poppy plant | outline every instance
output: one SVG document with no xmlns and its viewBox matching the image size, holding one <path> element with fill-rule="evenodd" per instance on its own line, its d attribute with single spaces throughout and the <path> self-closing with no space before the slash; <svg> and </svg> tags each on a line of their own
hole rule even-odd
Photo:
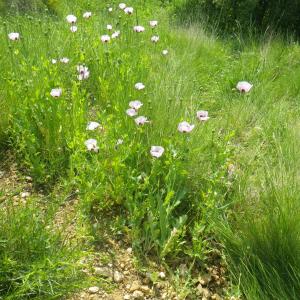
<svg viewBox="0 0 300 300">
<path fill-rule="evenodd" d="M 62 94 L 62 89 L 60 88 L 54 88 L 56 89 L 52 89 L 50 93 L 51 96 L 55 98 L 57 98 L 61 96 Z"/>
<path fill-rule="evenodd" d="M 240 91 L 241 92 L 248 93 L 251 89 L 253 86 L 253 85 L 246 81 L 241 81 L 237 83 L 236 89 Z"/>
<path fill-rule="evenodd" d="M 207 121 L 209 119 L 208 112 L 209 111 L 199 110 L 201 111 L 197 111 L 196 115 L 199 120 L 202 121 Z"/>
<path fill-rule="evenodd" d="M 68 15 L 66 18 L 67 22 L 71 24 L 75 24 L 77 20 L 77 17 L 73 15 Z"/>
<path fill-rule="evenodd" d="M 165 150 L 162 146 L 151 146 L 150 153 L 152 156 L 153 157 L 157 158 L 161 157 Z"/>
<path fill-rule="evenodd" d="M 8 34 L 9 39 L 15 41 L 20 39 L 20 34 L 16 32 L 13 32 Z"/>
<path fill-rule="evenodd" d="M 99 150 L 99 148 L 97 144 L 97 140 L 93 139 L 89 139 L 85 141 L 85 145 L 88 151 L 98 152 Z"/>
<path fill-rule="evenodd" d="M 184 133 L 188 133 L 192 131 L 194 129 L 195 125 L 189 124 L 188 122 L 184 121 L 180 123 L 179 123 L 178 127 L 178 131 Z"/>
</svg>

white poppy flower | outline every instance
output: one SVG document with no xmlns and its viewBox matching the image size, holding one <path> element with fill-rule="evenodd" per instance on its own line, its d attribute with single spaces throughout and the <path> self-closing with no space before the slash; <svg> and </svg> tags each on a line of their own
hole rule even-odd
<svg viewBox="0 0 300 300">
<path fill-rule="evenodd" d="M 92 151 L 97 152 L 99 151 L 99 147 L 97 145 L 97 140 L 93 139 L 89 139 L 85 141 L 85 146 L 86 146 L 88 151 Z"/>
<path fill-rule="evenodd" d="M 244 92 L 246 93 L 250 91 L 253 86 L 253 85 L 248 82 L 244 81 L 240 81 L 240 83 L 239 81 L 236 87 L 240 92 Z"/>
<path fill-rule="evenodd" d="M 134 100 L 134 101 L 129 102 L 129 107 L 135 109 L 136 111 L 140 109 L 143 105 L 143 103 L 138 100 Z"/>
<path fill-rule="evenodd" d="M 138 25 L 139 26 L 134 26 L 134 31 L 140 33 L 140 32 L 144 32 L 145 30 L 146 29 L 142 26 Z"/>
<path fill-rule="evenodd" d="M 66 64 L 69 62 L 69 58 L 65 57 L 64 57 L 60 59 L 60 62 Z"/>
<path fill-rule="evenodd" d="M 196 116 L 197 114 L 197 118 L 201 121 L 207 121 L 210 117 L 208 115 L 208 111 L 199 110 L 201 111 L 197 111 Z"/>
<path fill-rule="evenodd" d="M 86 12 L 83 14 L 83 18 L 87 19 L 91 17 L 92 15 L 92 13 L 90 12 Z"/>
<path fill-rule="evenodd" d="M 57 60 L 55 59 L 53 59 L 51 60 L 52 64 L 56 64 L 57 62 Z"/>
<path fill-rule="evenodd" d="M 126 8 L 126 4 L 124 3 L 120 3 L 119 6 L 120 9 L 124 10 Z"/>
<path fill-rule="evenodd" d="M 71 24 L 72 24 L 76 23 L 77 19 L 77 17 L 73 15 L 68 15 L 66 18 L 67 22 Z"/>
<path fill-rule="evenodd" d="M 62 89 L 60 88 L 54 88 L 56 89 L 52 89 L 50 93 L 51 96 L 55 98 L 57 98 L 61 96 L 62 94 Z"/>
<path fill-rule="evenodd" d="M 157 43 L 159 40 L 159 36 L 153 36 L 152 35 L 151 40 L 153 43 Z"/>
<path fill-rule="evenodd" d="M 76 33 L 78 29 L 77 26 L 74 25 L 70 27 L 71 32 L 75 33 L 75 31 Z"/>
<path fill-rule="evenodd" d="M 20 34 L 16 32 L 13 32 L 8 34 L 9 39 L 15 41 L 20 39 Z"/>
<path fill-rule="evenodd" d="M 108 35 L 102 35 L 101 37 L 101 41 L 104 43 L 108 43 L 110 40 L 110 36 Z"/>
<path fill-rule="evenodd" d="M 112 12 L 113 10 L 112 6 L 111 8 L 110 6 L 108 9 L 109 12 Z"/>
<path fill-rule="evenodd" d="M 116 146 L 120 145 L 124 143 L 124 140 L 122 139 L 118 139 L 116 143 Z"/>
<path fill-rule="evenodd" d="M 90 73 L 87 67 L 82 65 L 78 65 L 80 66 L 77 66 L 77 70 L 79 73 L 78 78 L 79 80 L 83 80 L 89 78 Z"/>
<path fill-rule="evenodd" d="M 112 30 L 113 26 L 110 24 L 109 24 L 106 26 L 107 30 Z"/>
<path fill-rule="evenodd" d="M 113 39 L 114 39 L 118 37 L 120 35 L 120 31 L 117 31 L 115 32 L 111 35 L 112 40 Z"/>
<path fill-rule="evenodd" d="M 162 53 L 164 56 L 168 55 L 168 49 L 167 51 L 166 49 L 162 51 Z"/>
<path fill-rule="evenodd" d="M 92 131 L 98 128 L 100 125 L 98 122 L 90 121 L 92 122 L 89 122 L 86 128 L 86 130 L 88 130 Z"/>
<path fill-rule="evenodd" d="M 128 109 L 126 110 L 126 114 L 131 117 L 136 116 L 137 115 L 137 111 L 133 108 Z"/>
<path fill-rule="evenodd" d="M 126 7 L 124 10 L 125 14 L 126 14 L 130 15 L 133 14 L 134 9 L 132 8 L 134 7 Z"/>
<path fill-rule="evenodd" d="M 161 157 L 165 150 L 162 146 L 151 146 L 150 153 L 153 157 L 157 158 Z"/>
<path fill-rule="evenodd" d="M 154 20 L 153 20 L 149 22 L 150 26 L 153 28 L 157 26 L 158 25 L 158 21 Z"/>
<path fill-rule="evenodd" d="M 139 82 L 140 83 L 136 83 L 135 85 L 135 89 L 139 90 L 143 90 L 145 87 L 145 85 L 144 84 Z"/>
<path fill-rule="evenodd" d="M 188 133 L 192 131 L 194 129 L 195 125 L 192 125 L 187 122 L 184 121 L 184 122 L 179 123 L 178 127 L 178 131 L 179 131 L 183 133 Z"/>
<path fill-rule="evenodd" d="M 144 125 L 145 123 L 149 123 L 149 120 L 146 118 L 148 117 L 140 116 L 135 119 L 135 123 L 138 125 Z"/>
</svg>

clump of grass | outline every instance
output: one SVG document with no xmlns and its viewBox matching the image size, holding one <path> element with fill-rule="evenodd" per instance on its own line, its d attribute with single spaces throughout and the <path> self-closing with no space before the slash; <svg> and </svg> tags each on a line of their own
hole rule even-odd
<svg viewBox="0 0 300 300">
<path fill-rule="evenodd" d="M 80 256 L 80 251 L 74 247 L 73 249 L 64 246 L 60 234 L 50 231 L 51 226 L 51 218 L 33 203 L 23 206 L 15 207 L 9 204 L 1 207 L 0 232 L 0 295 L 6 299 L 29 299 L 33 298 L 46 299 L 56 299 L 64 296 L 75 289 L 81 286 L 82 275 L 77 261 Z"/>
</svg>

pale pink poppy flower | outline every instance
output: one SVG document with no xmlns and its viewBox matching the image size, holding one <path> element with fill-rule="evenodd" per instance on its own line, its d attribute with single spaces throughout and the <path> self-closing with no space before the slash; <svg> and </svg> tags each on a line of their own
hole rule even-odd
<svg viewBox="0 0 300 300">
<path fill-rule="evenodd" d="M 238 91 L 239 90 L 240 92 L 244 92 L 246 93 L 250 91 L 253 86 L 253 85 L 248 82 L 244 81 L 240 81 L 240 83 L 239 81 L 236 87 Z"/>
<path fill-rule="evenodd" d="M 153 36 L 152 35 L 151 40 L 153 43 L 157 43 L 159 40 L 159 36 Z"/>
<path fill-rule="evenodd" d="M 109 24 L 106 26 L 107 30 L 112 30 L 113 28 L 114 27 L 110 24 Z"/>
<path fill-rule="evenodd" d="M 207 121 L 210 117 L 208 115 L 208 111 L 199 110 L 201 111 L 197 111 L 196 116 L 197 114 L 197 118 L 201 121 Z"/>
<path fill-rule="evenodd" d="M 138 100 L 134 100 L 134 101 L 129 102 L 129 107 L 135 109 L 136 111 L 140 109 L 143 105 L 143 104 L 142 102 Z"/>
<path fill-rule="evenodd" d="M 135 123 L 138 125 L 144 125 L 145 123 L 149 123 L 149 120 L 146 118 L 148 117 L 140 116 L 135 119 Z"/>
<path fill-rule="evenodd" d="M 161 157 L 165 150 L 162 146 L 151 146 L 150 153 L 153 157 L 157 158 Z"/>
<path fill-rule="evenodd" d="M 101 37 L 101 41 L 104 43 L 108 43 L 110 40 L 110 36 L 108 35 L 102 35 Z"/>
<path fill-rule="evenodd" d="M 88 151 L 98 152 L 99 150 L 99 148 L 97 144 L 97 140 L 93 139 L 89 139 L 85 141 L 85 146 L 86 146 Z"/>
<path fill-rule="evenodd" d="M 92 16 L 92 12 L 86 12 L 83 14 L 83 18 L 88 19 Z"/>
<path fill-rule="evenodd" d="M 71 32 L 75 33 L 75 31 L 76 33 L 78 29 L 77 26 L 74 25 L 70 27 Z"/>
<path fill-rule="evenodd" d="M 112 39 L 116 39 L 120 34 L 120 31 L 115 31 L 111 36 Z"/>
<path fill-rule="evenodd" d="M 138 25 L 139 26 L 134 26 L 134 28 L 133 28 L 135 32 L 139 32 L 138 33 L 146 31 L 144 30 L 146 29 L 142 26 Z"/>
<path fill-rule="evenodd" d="M 20 34 L 16 32 L 13 32 L 8 34 L 9 39 L 15 41 L 20 39 Z"/>
<path fill-rule="evenodd" d="M 153 28 L 154 28 L 158 25 L 158 21 L 154 20 L 153 20 L 149 22 L 150 26 Z"/>
<path fill-rule="evenodd" d="M 126 7 L 124 10 L 125 14 L 126 14 L 130 15 L 133 14 L 134 9 L 132 8 L 134 7 Z"/>
<path fill-rule="evenodd" d="M 54 88 L 56 89 L 52 89 L 50 93 L 51 96 L 55 98 L 57 98 L 61 96 L 62 94 L 62 89 L 60 88 Z"/>
<path fill-rule="evenodd" d="M 70 58 L 64 57 L 60 59 L 60 62 L 65 64 L 69 63 L 69 59 Z"/>
<path fill-rule="evenodd" d="M 183 133 L 188 133 L 192 131 L 194 129 L 195 125 L 192 125 L 187 122 L 184 121 L 184 122 L 179 123 L 178 127 L 178 131 L 179 131 Z"/>
<path fill-rule="evenodd" d="M 51 59 L 51 63 L 54 64 L 58 63 L 57 62 L 57 60 L 55 59 Z"/>
<path fill-rule="evenodd" d="M 80 81 L 86 79 L 88 79 L 90 74 L 90 73 L 87 67 L 82 65 L 78 65 L 77 67 L 77 71 L 79 72 L 78 78 Z"/>
<path fill-rule="evenodd" d="M 112 12 L 113 10 L 112 6 L 111 8 L 110 6 L 108 9 L 109 12 Z"/>
<path fill-rule="evenodd" d="M 126 8 L 126 4 L 124 3 L 120 3 L 119 6 L 120 9 L 123 10 Z"/>
<path fill-rule="evenodd" d="M 136 116 L 137 115 L 137 111 L 133 108 L 128 109 L 126 110 L 126 114 L 131 117 Z"/>
<path fill-rule="evenodd" d="M 98 122 L 90 121 L 92 122 L 88 122 L 88 124 L 86 128 L 86 130 L 88 130 L 92 131 L 98 128 L 100 125 Z"/>
<path fill-rule="evenodd" d="M 135 89 L 139 90 L 143 90 L 145 87 L 146 86 L 142 83 L 140 82 L 135 84 Z"/>
<path fill-rule="evenodd" d="M 72 24 L 76 23 L 77 19 L 77 17 L 73 15 L 68 15 L 66 18 L 67 22 L 71 24 Z"/>
<path fill-rule="evenodd" d="M 162 53 L 164 56 L 168 55 L 168 49 L 167 51 L 166 49 L 162 51 Z"/>
</svg>

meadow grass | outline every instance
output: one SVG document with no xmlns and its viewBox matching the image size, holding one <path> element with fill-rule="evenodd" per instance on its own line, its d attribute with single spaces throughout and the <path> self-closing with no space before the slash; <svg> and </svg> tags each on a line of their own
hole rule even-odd
<svg viewBox="0 0 300 300">
<path fill-rule="evenodd" d="M 68 191 L 79 190 L 81 213 L 89 220 L 91 214 L 101 215 L 111 211 L 122 219 L 122 229 L 130 235 L 136 252 L 176 267 L 181 261 L 193 261 L 198 269 L 216 252 L 225 254 L 234 279 L 247 299 L 296 299 L 299 292 L 299 204 L 298 190 L 299 66 L 300 48 L 297 42 L 287 42 L 276 36 L 257 39 L 244 39 L 243 35 L 237 34 L 234 39 L 224 39 L 211 32 L 207 34 L 200 24 L 178 27 L 171 26 L 169 14 L 173 7 L 160 6 L 160 1 L 133 1 L 134 15 L 128 16 L 117 7 L 117 3 L 75 2 L 71 5 L 64 1 L 57 6 L 57 15 L 10 15 L 0 19 L 0 59 L 2 68 L 0 83 L 0 143 L 17 154 L 19 164 L 33 177 L 35 185 L 51 191 L 55 185 L 64 185 Z M 0 286 L 5 297 L 33 297 L 39 295 L 61 295 L 67 290 L 37 277 L 35 271 L 57 281 L 67 272 L 73 275 L 71 249 L 65 248 L 52 252 L 60 243 L 59 238 L 48 233 L 44 224 L 52 217 L 51 213 L 29 218 L 37 209 L 33 206 L 18 209 L 12 214 L 1 213 L 4 221 L 0 230 L 1 249 L 4 273 L 0 279 Z M 136 99 L 144 103 L 138 114 L 147 116 L 151 122 L 139 127 L 126 113 L 129 101 Z M 109 33 L 106 24 L 121 32 L 120 36 L 105 45 L 100 40 L 100 35 Z M 240 93 L 234 88 L 239 80 L 246 80 L 255 85 L 249 94 Z M 84 143 L 89 137 L 98 140 L 99 153 L 88 152 Z M 72 33 L 64 17 L 71 13 L 78 17 L 76 33 Z M 196 125 L 191 133 L 180 133 L 176 128 L 182 120 Z M 77 65 L 86 65 L 90 72 L 89 79 L 78 81 Z M 154 145 L 164 146 L 165 152 L 157 159 L 151 157 L 149 148 Z M 210 119 L 206 122 L 198 122 L 196 112 L 203 109 L 209 112 Z M 55 265 L 65 261 L 67 268 L 60 272 L 47 265 L 48 258 Z M 98 121 L 103 128 L 93 131 L 85 130 L 89 121 Z M 6 35 L 11 32 L 19 32 L 21 37 L 19 41 L 10 41 Z M 52 88 L 62 88 L 62 96 L 56 99 L 50 96 Z M 138 24 L 145 26 L 145 32 L 135 33 L 132 27 Z M 87 21 L 80 16 L 88 9 L 94 15 Z M 63 57 L 71 59 L 68 64 L 50 62 Z M 133 86 L 138 82 L 145 83 L 145 90 L 137 91 Z M 159 25 L 152 30 L 148 24 L 151 19 L 159 20 Z M 160 40 L 156 44 L 149 41 L 152 35 L 160 35 Z M 22 235 L 20 247 L 15 240 Z M 162 55 L 162 49 L 168 49 L 168 55 Z M 113 12 L 107 11 L 111 4 Z"/>
</svg>

